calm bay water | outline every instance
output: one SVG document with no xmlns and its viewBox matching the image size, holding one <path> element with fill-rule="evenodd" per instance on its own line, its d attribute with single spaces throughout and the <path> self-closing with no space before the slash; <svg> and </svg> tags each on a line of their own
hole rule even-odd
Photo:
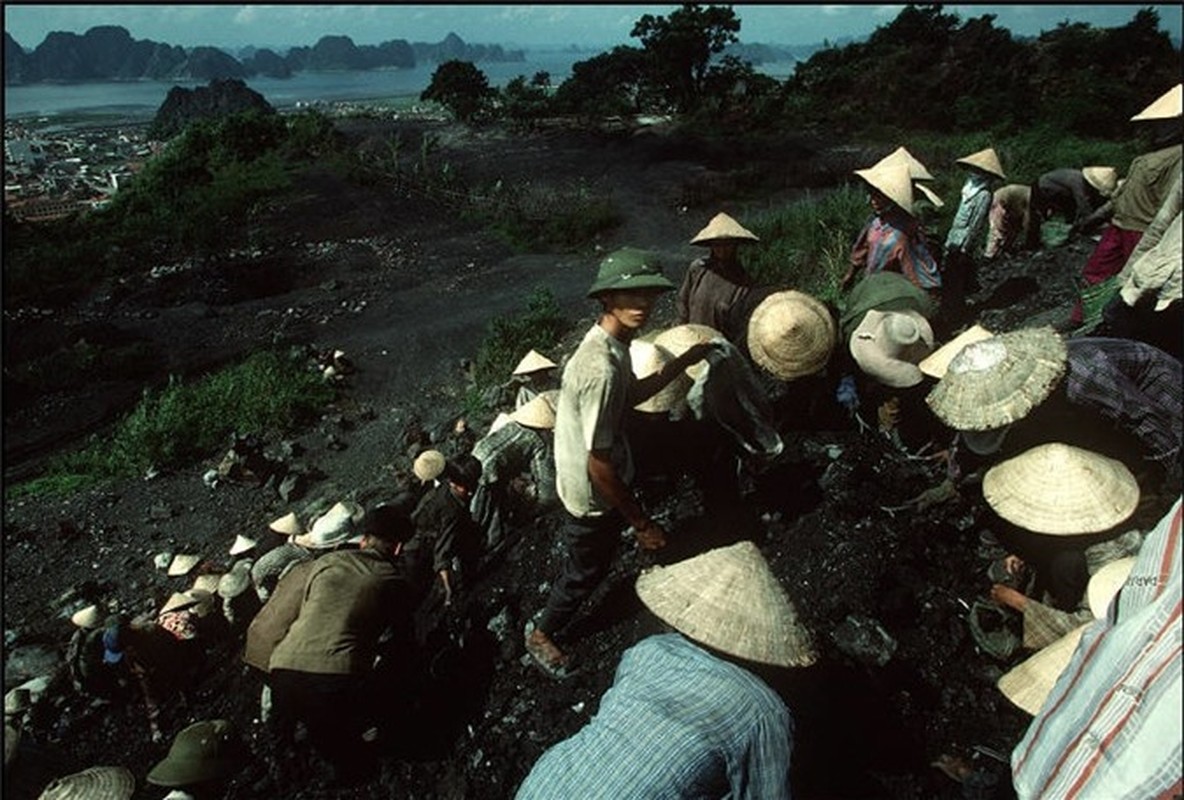
<svg viewBox="0 0 1184 800">
<path fill-rule="evenodd" d="M 151 118 L 174 85 L 190 88 L 205 85 L 205 81 L 146 81 L 66 84 L 42 84 L 6 87 L 4 94 L 4 113 L 6 118 L 51 117 L 55 116 L 118 113 L 133 117 Z M 323 72 L 300 72 L 287 79 L 257 77 L 244 81 L 276 108 L 290 107 L 299 101 L 359 101 L 417 97 L 428 85 L 437 67 L 436 63 L 423 63 L 411 69 L 395 70 Z M 593 57 L 590 53 L 537 52 L 528 54 L 525 62 L 483 63 L 477 65 L 495 87 L 501 87 L 518 75 L 530 78 L 539 71 L 549 72 L 553 83 L 557 84 L 570 76 L 572 63 Z"/>
</svg>

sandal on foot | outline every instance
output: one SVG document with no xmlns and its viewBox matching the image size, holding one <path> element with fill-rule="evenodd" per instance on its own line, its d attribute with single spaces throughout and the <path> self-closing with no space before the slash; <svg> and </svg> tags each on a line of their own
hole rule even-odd
<svg viewBox="0 0 1184 800">
<path fill-rule="evenodd" d="M 543 637 L 543 641 L 539 641 L 534 638 L 535 628 L 533 623 L 527 623 L 524 636 L 524 642 L 527 653 L 536 666 L 551 678 L 562 679 L 569 677 L 569 657 L 562 652 L 549 637 L 539 631 Z"/>
</svg>

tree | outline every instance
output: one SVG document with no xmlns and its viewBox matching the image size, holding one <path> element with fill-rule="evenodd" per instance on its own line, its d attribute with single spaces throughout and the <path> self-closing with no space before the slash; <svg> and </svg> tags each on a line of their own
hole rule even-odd
<svg viewBox="0 0 1184 800">
<path fill-rule="evenodd" d="M 682 112 L 695 111 L 704 96 L 704 83 L 712 56 L 721 52 L 727 45 L 738 41 L 736 34 L 740 29 L 740 22 L 730 6 L 709 6 L 687 3 L 667 17 L 644 14 L 634 25 L 630 36 L 640 39 L 647 57 L 648 77 L 674 108 Z"/>
<path fill-rule="evenodd" d="M 596 116 L 608 116 L 638 112 L 640 106 L 646 71 L 646 56 L 640 49 L 626 46 L 618 46 L 609 52 L 601 53 L 589 60 L 573 63 L 571 76 L 560 85 L 555 97 L 555 105 L 564 112 Z"/>
<path fill-rule="evenodd" d="M 439 65 L 434 73 L 428 87 L 420 96 L 421 100 L 438 102 L 454 114 L 458 120 L 467 124 L 476 120 L 489 110 L 497 92 L 490 87 L 486 75 L 471 62 L 455 60 L 450 60 Z"/>
<path fill-rule="evenodd" d="M 524 76 L 519 75 L 507 83 L 501 93 L 502 114 L 514 122 L 528 123 L 548 114 L 548 95 L 546 89 L 532 81 L 529 85 Z"/>
</svg>

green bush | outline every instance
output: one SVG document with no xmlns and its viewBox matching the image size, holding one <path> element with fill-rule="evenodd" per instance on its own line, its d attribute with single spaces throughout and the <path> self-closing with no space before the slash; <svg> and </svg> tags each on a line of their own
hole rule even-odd
<svg viewBox="0 0 1184 800">
<path fill-rule="evenodd" d="M 610 196 L 595 193 L 581 181 L 557 187 L 541 185 L 529 182 L 508 186 L 498 182 L 485 199 L 475 201 L 476 211 L 497 234 L 518 251 L 546 249 L 572 250 L 588 242 L 598 234 L 617 226 L 622 218 Z"/>
<path fill-rule="evenodd" d="M 132 412 L 122 419 L 110 433 L 92 438 L 83 450 L 58 456 L 51 461 L 49 472 L 19 491 L 25 493 L 77 487 L 99 479 L 141 474 L 153 465 L 159 468 L 184 466 L 217 451 L 232 433 L 285 431 L 333 399 L 333 391 L 317 373 L 307 370 L 301 361 L 273 352 L 258 352 L 242 362 L 187 385 L 173 375 L 164 389 L 148 390 Z"/>
<path fill-rule="evenodd" d="M 828 301 L 837 301 L 839 294 L 839 281 L 847 268 L 849 255 L 856 237 L 870 214 L 866 191 L 854 184 L 816 195 L 812 194 L 781 209 L 767 212 L 752 220 L 751 228 L 761 239 L 760 243 L 743 252 L 744 267 L 758 284 L 798 289 Z"/>
<path fill-rule="evenodd" d="M 474 379 L 478 389 L 501 383 L 506 380 L 517 363 L 530 349 L 550 350 L 557 344 L 569 326 L 568 320 L 563 316 L 553 295 L 545 287 L 537 287 L 528 295 L 526 312 L 496 317 L 490 323 L 487 334 L 479 346 L 474 364 Z"/>
</svg>

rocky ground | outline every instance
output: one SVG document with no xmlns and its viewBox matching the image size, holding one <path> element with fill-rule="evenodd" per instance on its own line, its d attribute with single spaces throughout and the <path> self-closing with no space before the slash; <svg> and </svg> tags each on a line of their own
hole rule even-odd
<svg viewBox="0 0 1184 800">
<path fill-rule="evenodd" d="M 344 350 L 356 368 L 319 421 L 285 441 L 266 438 L 268 452 L 305 477 L 286 501 L 271 483 L 251 479 L 202 482 L 224 453 L 191 468 L 102 486 L 62 498 L 6 501 L 4 519 L 5 689 L 42 675 L 51 681 L 25 719 L 17 760 L 4 774 L 4 796 L 34 799 L 51 778 L 99 764 L 125 764 L 138 778 L 137 799 L 164 795 L 142 781 L 169 746 L 152 741 L 139 706 L 95 703 L 73 691 L 60 666 L 73 610 L 93 600 L 134 613 L 154 607 L 193 578 L 170 578 L 152 564 L 158 552 L 199 552 L 199 572 L 222 572 L 236 533 L 271 544 L 268 520 L 348 497 L 373 505 L 407 479 L 411 458 L 423 442 L 459 447 L 449 436 L 458 418 L 483 431 L 495 409 L 465 413 L 463 360 L 472 357 L 491 317 L 519 310 L 530 287 L 547 286 L 573 320 L 568 350 L 593 318 L 584 297 L 598 254 L 517 254 L 445 205 L 387 186 L 356 187 L 326 172 L 308 177 L 301 200 L 262 213 L 260 247 L 203 264 L 164 265 L 152 275 L 104 286 L 68 309 L 5 308 L 6 365 L 79 343 L 138 343 L 142 370 L 123 379 L 35 392 L 5 382 L 5 481 L 32 475 L 45 457 L 128 410 L 147 376 L 199 374 L 257 348 L 278 343 Z M 792 396 L 781 409 L 786 451 L 747 488 L 745 515 L 724 525 L 702 521 L 695 488 L 676 478 L 643 484 L 647 505 L 661 509 L 673 529 L 666 561 L 746 535 L 756 538 L 816 635 L 822 659 L 780 686 L 797 719 L 793 777 L 797 797 L 959 797 L 959 786 L 928 764 L 941 753 L 956 753 L 995 775 L 1028 722 L 993 686 L 1008 666 L 979 651 L 967 632 L 966 605 L 989 590 L 978 534 L 990 521 L 972 481 L 958 497 L 925 508 L 899 508 L 944 477 L 941 464 L 910 458 L 877 434 L 863 434 L 831 408 L 804 417 Z M 389 750 L 375 779 L 356 787 L 332 789 L 325 770 L 274 775 L 268 764 L 290 764 L 299 756 L 275 750 L 259 719 L 260 676 L 240 663 L 241 632 L 211 643 L 208 667 L 190 689 L 188 703 L 169 702 L 162 721 L 169 736 L 196 719 L 228 717 L 243 731 L 254 758 L 212 797 L 509 798 L 539 754 L 590 719 L 624 649 L 656 628 L 630 589 L 639 557 L 628 547 L 572 646 L 581 669 L 558 684 L 522 661 L 521 625 L 541 604 L 559 563 L 555 514 L 522 521 L 509 544 L 480 577 L 449 627 L 453 639 L 434 639 L 425 654 L 407 740 Z M 744 211 L 727 200 L 743 176 L 763 172 L 766 203 L 783 200 L 803 188 L 832 185 L 860 162 L 860 153 L 800 144 L 742 163 L 666 140 L 660 133 L 515 137 L 440 129 L 445 154 L 470 175 L 541 181 L 579 181 L 610 191 L 626 222 L 597 245 L 600 252 L 626 243 L 659 249 L 678 265 L 697 254 L 685 242 L 720 207 Z M 975 299 L 984 325 L 1001 331 L 1062 316 L 1091 241 L 991 264 Z M 360 139 L 381 132 L 358 125 L 352 133 Z"/>
</svg>

